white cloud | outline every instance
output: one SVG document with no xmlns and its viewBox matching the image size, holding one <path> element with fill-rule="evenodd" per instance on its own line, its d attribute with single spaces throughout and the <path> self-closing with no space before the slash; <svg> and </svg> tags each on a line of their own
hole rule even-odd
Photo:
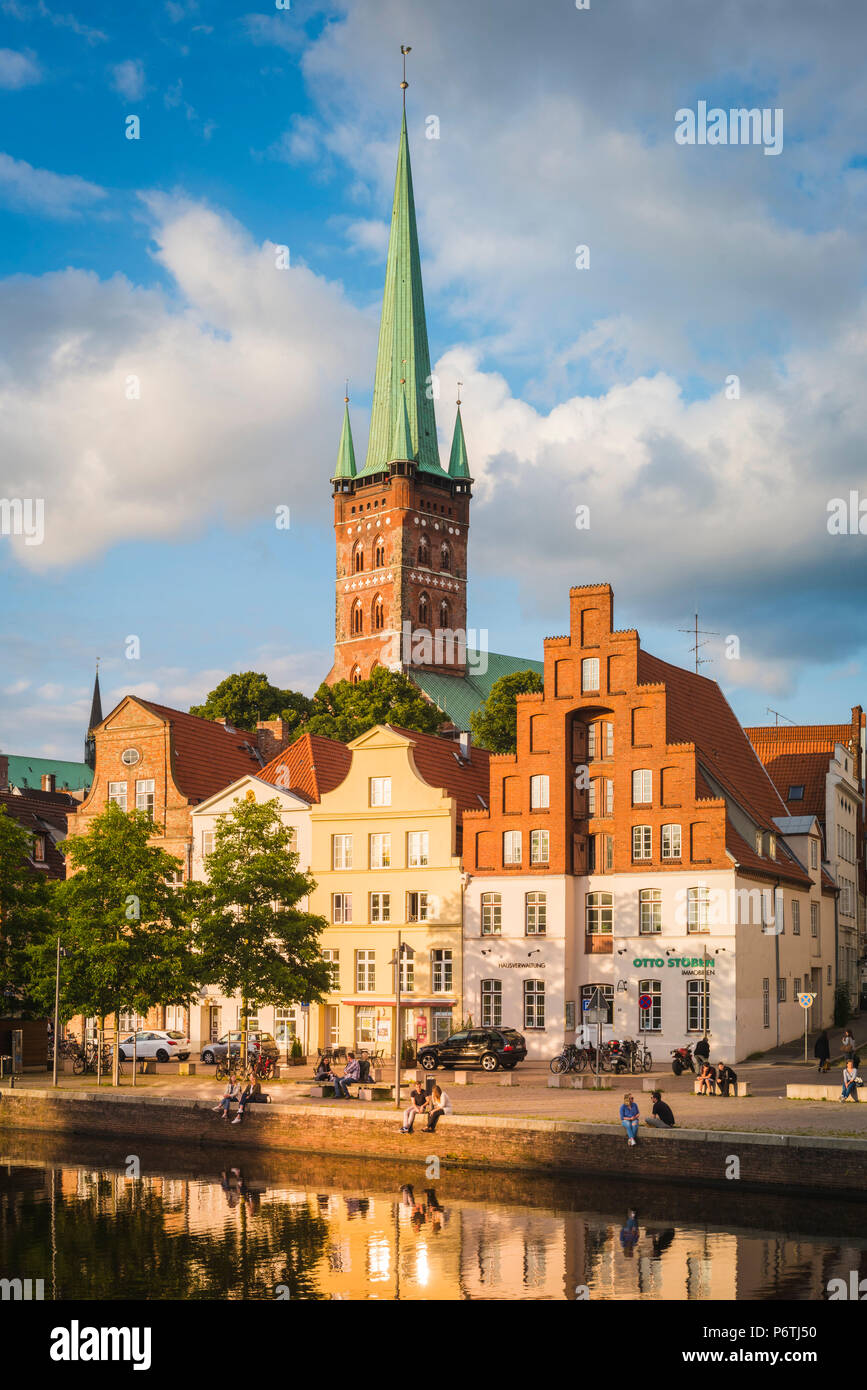
<svg viewBox="0 0 867 1390">
<path fill-rule="evenodd" d="M 48 170 L 35 168 L 25 161 L 16 159 L 6 153 L 0 153 L 0 201 L 13 208 L 31 211 L 43 216 L 61 219 L 72 217 L 89 210 L 106 197 L 105 190 L 75 175 L 60 175 Z"/>
<path fill-rule="evenodd" d="M 111 84 L 115 91 L 127 101 L 138 101 L 143 97 L 146 87 L 145 71 L 142 61 L 138 59 L 128 59 L 111 67 Z"/>
<path fill-rule="evenodd" d="M 37 83 L 42 80 L 42 72 L 34 55 L 3 48 L 0 52 L 0 88 L 8 90 L 17 90 Z"/>
</svg>

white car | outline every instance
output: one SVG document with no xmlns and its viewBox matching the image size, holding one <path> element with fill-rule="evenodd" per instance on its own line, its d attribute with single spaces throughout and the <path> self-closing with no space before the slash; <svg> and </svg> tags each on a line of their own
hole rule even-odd
<svg viewBox="0 0 867 1390">
<path fill-rule="evenodd" d="M 189 1040 L 183 1032 L 176 1030 L 141 1030 L 135 1034 L 135 1054 L 137 1059 L 154 1059 L 159 1062 L 184 1061 L 189 1058 L 191 1048 Z M 133 1056 L 133 1035 L 131 1034 L 120 1041 L 119 1055 L 121 1060 L 131 1060 Z"/>
</svg>

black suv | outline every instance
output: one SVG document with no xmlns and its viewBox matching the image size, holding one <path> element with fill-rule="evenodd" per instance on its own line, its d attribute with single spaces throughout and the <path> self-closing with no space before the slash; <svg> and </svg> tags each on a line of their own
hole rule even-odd
<svg viewBox="0 0 867 1390">
<path fill-rule="evenodd" d="M 424 1046 L 418 1050 L 418 1064 L 426 1070 L 435 1070 L 438 1066 L 458 1068 L 479 1064 L 484 1070 L 492 1072 L 500 1068 L 511 1069 L 526 1058 L 526 1046 L 524 1036 L 510 1028 L 471 1028 L 453 1034 L 441 1043 Z"/>
</svg>

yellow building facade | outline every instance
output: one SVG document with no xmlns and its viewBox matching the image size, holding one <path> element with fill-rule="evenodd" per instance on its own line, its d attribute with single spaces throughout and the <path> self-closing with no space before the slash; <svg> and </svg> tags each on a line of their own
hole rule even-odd
<svg viewBox="0 0 867 1390">
<path fill-rule="evenodd" d="M 394 1056 L 395 1040 L 411 1039 L 417 1046 L 446 1036 L 460 1024 L 462 1015 L 462 882 L 459 839 L 460 810 L 477 798 L 487 779 L 487 755 L 435 737 L 378 725 L 348 745 L 353 761 L 345 779 L 311 808 L 311 873 L 317 884 L 309 906 L 330 923 L 319 944 L 332 964 L 333 988 L 324 1003 L 310 1007 L 310 1050 L 331 1045 Z M 394 965 L 399 944 L 408 949 L 402 961 L 400 993 L 401 1017 L 398 1031 Z"/>
</svg>

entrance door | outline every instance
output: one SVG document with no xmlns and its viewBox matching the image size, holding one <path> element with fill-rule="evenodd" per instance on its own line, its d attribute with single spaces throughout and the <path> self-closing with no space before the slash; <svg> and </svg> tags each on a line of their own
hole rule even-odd
<svg viewBox="0 0 867 1390">
<path fill-rule="evenodd" d="M 325 1012 L 325 1045 L 329 1047 L 334 1047 L 338 1046 L 340 1041 L 339 1034 L 339 1010 L 338 1006 L 332 1005 L 327 1005 Z"/>
<path fill-rule="evenodd" d="M 208 1041 L 212 1043 L 218 1041 L 221 1034 L 221 1028 L 220 1024 L 221 1014 L 221 1007 L 217 1005 L 210 1005 L 208 1012 Z"/>
</svg>

